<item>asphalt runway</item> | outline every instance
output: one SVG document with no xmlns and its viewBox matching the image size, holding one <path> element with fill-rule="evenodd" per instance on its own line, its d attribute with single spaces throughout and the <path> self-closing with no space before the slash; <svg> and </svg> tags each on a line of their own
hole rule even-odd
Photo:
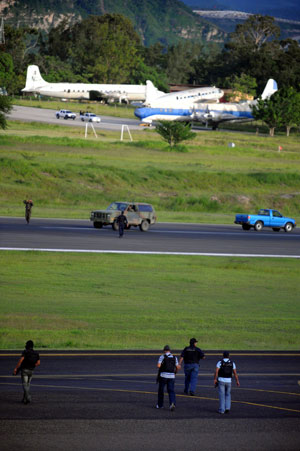
<svg viewBox="0 0 300 451">
<path fill-rule="evenodd" d="M 111 225 L 100 229 L 95 229 L 90 220 L 40 219 L 32 217 L 30 224 L 26 223 L 24 218 L 0 217 L 0 246 L 3 250 L 7 248 L 20 249 L 71 250 L 76 251 L 136 252 L 181 253 L 209 255 L 264 256 L 284 256 L 300 258 L 300 232 L 297 228 L 290 233 L 282 231 L 278 233 L 265 229 L 261 232 L 249 231 L 243 231 L 241 227 L 236 225 L 214 225 L 196 224 L 158 223 L 151 227 L 148 232 L 142 232 L 137 228 L 132 228 L 124 234 L 123 238 L 119 239 L 118 232 L 113 231 Z"/>
<path fill-rule="evenodd" d="M 12 112 L 8 115 L 8 119 L 13 120 L 17 120 L 27 122 L 39 122 L 67 126 L 76 126 L 85 129 L 86 123 L 81 121 L 76 111 L 77 117 L 75 120 L 67 119 L 69 120 L 57 119 L 55 115 L 55 110 L 51 109 L 19 106 L 14 106 Z M 122 125 L 128 125 L 131 130 L 139 130 L 141 129 L 139 120 L 114 117 L 101 115 L 101 122 L 93 124 L 96 131 L 101 129 L 117 131 L 121 130 Z M 90 127 L 88 132 L 92 134 Z M 62 110 L 64 107 L 62 101 Z M 109 111 L 111 107 L 108 107 L 108 113 Z M 127 136 L 127 131 L 124 136 Z"/>
<path fill-rule="evenodd" d="M 213 385 L 213 374 L 220 352 L 206 352 L 206 359 L 202 361 L 196 395 L 192 397 L 183 394 L 183 369 L 177 374 L 176 381 L 177 404 L 175 412 L 169 412 L 167 394 L 163 410 L 155 409 L 157 398 L 156 363 L 160 353 L 156 351 L 142 352 L 106 352 L 94 351 L 86 352 L 40 351 L 41 365 L 36 371 L 32 383 L 32 403 L 26 406 L 21 403 L 22 389 L 19 376 L 11 375 L 21 353 L 14 351 L 8 352 L 2 351 L 0 355 L 0 423 L 1 449 L 6 451 L 19 449 L 28 450 L 172 450 L 298 450 L 300 441 L 300 352 L 273 352 L 255 353 L 237 352 L 230 354 L 237 366 L 241 387 L 232 386 L 232 408 L 228 415 L 218 415 L 218 394 Z"/>
</svg>

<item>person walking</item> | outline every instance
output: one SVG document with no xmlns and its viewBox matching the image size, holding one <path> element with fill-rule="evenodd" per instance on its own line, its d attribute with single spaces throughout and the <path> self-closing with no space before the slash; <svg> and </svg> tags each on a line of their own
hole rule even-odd
<svg viewBox="0 0 300 451">
<path fill-rule="evenodd" d="M 116 220 L 119 226 L 119 236 L 120 238 L 123 237 L 124 232 L 124 228 L 125 228 L 128 222 L 126 216 L 125 217 L 124 212 L 123 210 L 119 216 L 118 216 Z"/>
<path fill-rule="evenodd" d="M 25 348 L 20 359 L 19 360 L 13 372 L 14 375 L 17 375 L 21 370 L 21 376 L 23 387 L 23 391 L 24 393 L 22 401 L 25 404 L 31 403 L 30 385 L 33 374 L 35 368 L 40 365 L 40 357 L 38 352 L 33 349 L 34 345 L 33 340 L 28 340 L 26 343 Z"/>
<path fill-rule="evenodd" d="M 178 365 L 182 365 L 183 360 L 184 362 L 185 383 L 184 392 L 185 394 L 189 394 L 194 397 L 196 388 L 199 370 L 199 363 L 201 359 L 205 359 L 205 353 L 199 348 L 195 346 L 198 342 L 195 338 L 191 338 L 189 346 L 184 348 L 181 354 L 181 357 Z"/>
<path fill-rule="evenodd" d="M 230 412 L 231 404 L 231 387 L 232 375 L 234 375 L 238 388 L 240 385 L 235 363 L 229 359 L 229 351 L 224 351 L 222 360 L 218 361 L 215 372 L 214 379 L 214 383 L 217 388 L 218 386 L 219 398 L 219 408 L 218 412 L 221 414 L 228 413 Z"/>
<path fill-rule="evenodd" d="M 157 382 L 159 383 L 158 392 L 158 401 L 156 406 L 157 410 L 163 408 L 164 402 L 164 391 L 166 385 L 169 397 L 169 407 L 171 411 L 174 411 L 176 406 L 176 397 L 174 388 L 175 382 L 175 375 L 180 368 L 177 357 L 173 356 L 171 352 L 169 345 L 165 345 L 163 350 L 164 354 L 160 356 L 157 364 L 158 370 Z"/>
<path fill-rule="evenodd" d="M 25 218 L 27 223 L 31 222 L 30 221 L 31 216 L 31 212 L 33 205 L 33 204 L 32 200 L 24 200 L 23 202 L 25 205 Z"/>
</svg>

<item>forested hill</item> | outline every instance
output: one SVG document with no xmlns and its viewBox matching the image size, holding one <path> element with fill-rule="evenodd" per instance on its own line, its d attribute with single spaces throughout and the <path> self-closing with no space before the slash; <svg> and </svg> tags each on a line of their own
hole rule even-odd
<svg viewBox="0 0 300 451">
<path fill-rule="evenodd" d="M 85 18 L 89 15 L 102 15 L 106 13 L 119 13 L 129 18 L 142 39 L 144 45 L 148 46 L 160 41 L 164 45 L 176 44 L 181 38 L 205 42 L 223 42 L 225 34 L 214 25 L 194 14 L 191 9 L 179 0 L 3 0 L 0 5 L 0 17 L 4 17 L 6 23 L 13 25 L 34 27 L 48 31 L 66 18 L 71 24 Z"/>
</svg>

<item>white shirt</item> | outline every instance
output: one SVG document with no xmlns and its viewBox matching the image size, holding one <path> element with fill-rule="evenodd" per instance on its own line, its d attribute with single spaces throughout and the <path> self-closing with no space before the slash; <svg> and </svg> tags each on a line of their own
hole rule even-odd
<svg viewBox="0 0 300 451">
<path fill-rule="evenodd" d="M 175 373 L 162 372 L 161 371 L 160 376 L 164 378 L 168 378 L 172 379 L 175 378 Z M 158 361 L 158 365 L 159 363 L 161 365 L 163 360 L 165 356 L 172 357 L 174 356 L 169 352 L 166 352 L 166 353 L 160 356 Z M 176 356 L 175 359 L 175 365 L 178 366 L 178 360 Z"/>
<path fill-rule="evenodd" d="M 231 378 L 219 377 L 218 376 L 218 380 L 222 382 L 231 383 Z M 228 358 L 224 358 L 217 363 L 217 368 L 221 368 L 222 361 L 223 359 L 225 363 L 226 362 L 230 359 Z M 236 366 L 234 362 L 232 362 L 233 364 L 233 370 L 236 370 Z"/>
</svg>

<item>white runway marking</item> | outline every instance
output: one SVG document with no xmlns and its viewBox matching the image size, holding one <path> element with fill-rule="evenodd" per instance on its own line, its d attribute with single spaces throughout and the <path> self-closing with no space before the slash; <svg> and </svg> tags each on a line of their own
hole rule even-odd
<svg viewBox="0 0 300 451">
<path fill-rule="evenodd" d="M 227 257 L 268 258 L 287 258 L 300 259 L 300 255 L 286 255 L 270 254 L 266 255 L 264 254 L 260 254 L 218 253 L 211 253 L 189 252 L 171 252 L 149 251 L 140 251 L 118 250 L 100 250 L 78 249 L 62 249 L 40 248 L 20 248 L 4 247 L 0 247 L 0 250 L 9 251 L 27 251 L 50 252 L 79 253 L 95 253 L 101 254 L 105 253 L 110 254 L 126 254 L 149 255 L 174 255 L 197 256 L 206 256 L 223 257 Z"/>
</svg>

